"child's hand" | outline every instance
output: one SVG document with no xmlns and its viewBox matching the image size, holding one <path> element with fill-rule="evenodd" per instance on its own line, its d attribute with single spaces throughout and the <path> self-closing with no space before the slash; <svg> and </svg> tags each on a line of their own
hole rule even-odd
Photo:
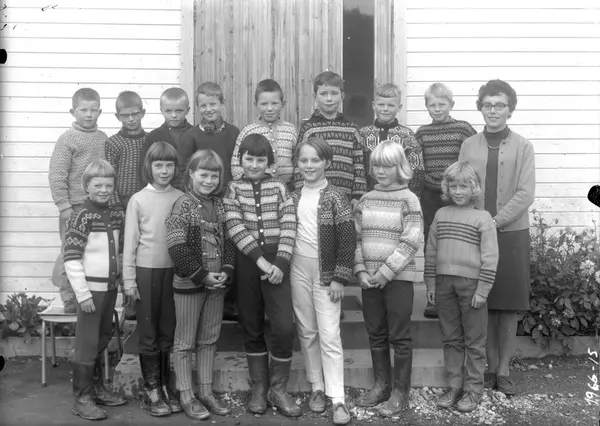
<svg viewBox="0 0 600 426">
<path fill-rule="evenodd" d="M 358 280 L 359 284 L 362 289 L 367 290 L 373 288 L 369 281 L 370 275 L 366 272 L 360 272 L 358 275 Z"/>
<path fill-rule="evenodd" d="M 95 305 L 92 298 L 90 298 L 80 303 L 81 310 L 85 313 L 91 313 L 95 312 Z"/>
<path fill-rule="evenodd" d="M 475 293 L 472 299 L 472 301 L 471 306 L 476 309 L 478 309 L 480 308 L 486 303 L 487 299 L 486 297 L 481 296 L 476 293 Z"/>
<path fill-rule="evenodd" d="M 271 266 L 272 266 L 270 262 L 268 262 L 262 255 L 257 261 L 256 263 L 259 268 L 266 274 L 269 274 L 270 272 Z"/>
<path fill-rule="evenodd" d="M 61 221 L 65 221 L 69 219 L 73 213 L 75 211 L 71 208 L 69 208 L 61 212 L 60 213 L 60 219 Z"/>
<path fill-rule="evenodd" d="M 378 272 L 373 275 L 373 276 L 369 278 L 369 282 L 373 288 L 379 288 L 383 289 L 389 281 L 379 272 Z"/>
<path fill-rule="evenodd" d="M 137 287 L 135 287 L 124 290 L 124 301 L 123 306 L 128 307 L 132 307 L 135 305 L 135 301 L 141 299 Z"/>
<path fill-rule="evenodd" d="M 433 305 L 435 305 L 435 289 L 427 289 L 426 296 L 428 304 L 429 303 Z"/>
<path fill-rule="evenodd" d="M 335 281 L 332 281 L 330 285 L 328 293 L 330 297 L 331 302 L 336 303 L 342 300 L 344 296 L 344 288 L 343 284 L 340 283 Z"/>
<path fill-rule="evenodd" d="M 220 288 L 224 286 L 223 282 L 221 278 L 221 273 L 209 272 L 205 279 L 203 281 L 204 286 L 205 284 L 206 289 L 213 290 L 219 289 Z"/>
<path fill-rule="evenodd" d="M 281 283 L 283 279 L 284 275 L 283 271 L 276 266 L 272 264 L 269 273 L 269 281 L 271 284 L 275 284 L 277 285 Z"/>
</svg>

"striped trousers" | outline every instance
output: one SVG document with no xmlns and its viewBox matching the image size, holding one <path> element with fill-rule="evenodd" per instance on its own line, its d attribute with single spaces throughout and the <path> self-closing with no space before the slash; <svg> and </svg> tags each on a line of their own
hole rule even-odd
<svg viewBox="0 0 600 426">
<path fill-rule="evenodd" d="M 189 294 L 175 293 L 174 298 L 176 318 L 176 325 L 173 350 L 173 359 L 176 378 L 176 386 L 179 391 L 192 391 L 192 351 L 196 352 L 196 367 L 201 394 L 205 394 L 211 391 L 212 385 L 214 358 L 216 354 L 216 343 L 220 334 L 224 303 L 225 289 L 218 289 Z"/>
</svg>

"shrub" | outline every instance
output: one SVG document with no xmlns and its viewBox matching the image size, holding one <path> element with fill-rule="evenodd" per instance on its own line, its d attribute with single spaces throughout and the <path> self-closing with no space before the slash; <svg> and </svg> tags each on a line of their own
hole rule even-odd
<svg viewBox="0 0 600 426">
<path fill-rule="evenodd" d="M 14 336 L 21 336 L 25 337 L 25 342 L 29 343 L 31 336 L 40 336 L 41 332 L 41 325 L 42 321 L 38 314 L 46 307 L 40 304 L 48 301 L 38 296 L 32 295 L 28 297 L 23 291 L 9 296 L 5 305 L 0 305 L 0 329 L 3 337 Z"/>
<path fill-rule="evenodd" d="M 553 230 L 540 213 L 534 210 L 530 253 L 531 258 L 530 273 L 530 308 L 522 322 L 525 332 L 531 334 L 532 339 L 541 345 L 548 345 L 551 339 L 555 339 L 571 350 L 574 335 L 590 335 L 600 326 L 598 289 L 600 288 L 599 247 L 595 228 L 585 229 L 578 231 L 568 228 Z"/>
</svg>

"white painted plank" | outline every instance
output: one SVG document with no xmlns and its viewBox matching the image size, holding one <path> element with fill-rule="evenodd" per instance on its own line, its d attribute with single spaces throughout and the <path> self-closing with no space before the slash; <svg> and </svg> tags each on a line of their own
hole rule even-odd
<svg viewBox="0 0 600 426">
<path fill-rule="evenodd" d="M 54 262 L 8 262 L 0 261 L 0 272 L 1 276 L 24 277 L 51 277 L 54 265 Z"/>
<path fill-rule="evenodd" d="M 131 73 L 146 69 L 153 70 L 180 70 L 180 56 L 176 51 L 172 54 L 155 55 L 149 54 L 142 55 L 114 54 L 90 54 L 80 53 L 76 55 L 64 53 L 14 53 L 10 52 L 10 60 L 3 68 L 17 67 L 22 68 L 28 67 L 35 68 L 64 68 L 87 69 L 117 69 L 132 70 L 126 72 Z"/>
<path fill-rule="evenodd" d="M 0 204 L 0 216 L 5 217 L 55 217 L 59 214 L 57 208 L 53 203 L 45 202 L 33 203 L 35 202 L 6 202 L 2 201 Z"/>
<path fill-rule="evenodd" d="M 481 24 L 488 23 L 554 23 L 558 24 L 565 23 L 574 23 L 591 24 L 600 22 L 600 10 L 596 9 L 562 9 L 532 8 L 520 9 L 517 13 L 509 8 L 504 9 L 500 7 L 489 9 L 472 9 L 467 13 L 459 9 L 407 9 L 406 16 L 406 21 L 412 23 L 462 23 L 466 24 L 475 23 Z"/>
<path fill-rule="evenodd" d="M 103 0 L 100 2 L 83 2 L 80 0 L 62 0 L 56 3 L 50 3 L 37 0 L 5 0 L 4 3 L 12 9 L 17 8 L 31 8 L 38 9 L 45 6 L 46 11 L 52 12 L 58 8 L 63 9 L 79 9 L 83 7 L 90 9 L 124 9 L 120 13 L 128 13 L 127 10 L 179 10 L 180 6 L 179 0 L 131 0 L 124 2 L 121 0 Z M 51 7 L 57 4 L 54 9 Z"/>
<path fill-rule="evenodd" d="M 509 125 L 515 132 L 524 137 L 531 140 L 540 139 L 592 139 L 596 138 L 600 139 L 600 126 L 596 125 L 529 125 L 513 124 L 509 121 Z M 483 125 L 477 122 L 470 122 L 478 133 L 483 130 Z M 419 125 L 413 125 L 409 123 L 408 127 L 415 131 L 418 129 Z M 457 119 L 461 119 L 461 116 L 456 116 Z"/>
<path fill-rule="evenodd" d="M 5 142 L 0 145 L 0 155 L 4 157 L 50 157 L 54 148 L 54 143 L 19 143 Z"/>
<path fill-rule="evenodd" d="M 0 172 L 48 172 L 49 168 L 49 157 L 33 158 L 25 158 L 12 157 L 0 160 Z"/>
<path fill-rule="evenodd" d="M 80 7 L 71 9 L 57 7 L 57 8 L 44 11 L 39 8 L 11 8 L 2 12 L 6 16 L 3 21 L 9 25 L 20 24 L 26 24 L 30 22 L 60 24 L 77 22 L 83 24 L 127 24 L 150 25 L 178 25 L 180 22 L 180 9 L 162 10 L 150 10 L 143 8 L 132 7 L 131 13 L 125 13 L 107 9 L 85 8 Z M 52 31 L 46 37 L 52 38 Z M 94 4 L 100 4 L 100 2 L 94 2 Z"/>
<path fill-rule="evenodd" d="M 0 187 L 0 199 L 5 202 L 43 202 L 54 203 L 49 188 L 24 188 L 4 187 Z"/>
<path fill-rule="evenodd" d="M 567 95 L 569 96 L 580 95 L 588 96 L 600 93 L 600 82 L 596 81 L 585 82 L 579 81 L 560 82 L 544 81 L 529 81 L 515 80 L 509 82 L 516 92 L 518 97 L 534 95 L 547 95 L 552 94 L 556 96 Z M 463 95 L 472 96 L 475 101 L 480 87 L 488 81 L 482 81 L 473 82 L 453 82 L 448 84 L 455 95 Z M 407 96 L 422 96 L 427 88 L 432 82 L 412 82 L 407 84 Z"/>
<path fill-rule="evenodd" d="M 21 173 L 13 172 L 0 172 L 0 186 L 17 187 L 48 187 L 48 174 L 46 170 L 45 172 L 25 172 Z"/>
<path fill-rule="evenodd" d="M 596 168 L 600 169 L 600 155 L 578 154 L 564 153 L 562 154 L 536 154 L 535 159 L 536 169 L 555 169 L 558 173 L 560 169 L 567 168 L 581 168 L 583 169 Z"/>
<path fill-rule="evenodd" d="M 30 22 L 26 24 L 17 24 L 7 25 L 2 31 L 2 38 L 30 38 L 39 39 L 42 34 L 52 34 L 52 38 L 71 38 L 75 34 L 85 34 L 87 39 L 128 39 L 151 40 L 156 38 L 156 34 L 160 34 L 160 38 L 164 40 L 177 40 L 181 39 L 181 31 L 179 23 L 171 25 L 129 25 L 95 24 L 63 23 L 59 25 L 52 23 L 36 23 Z M 98 5 L 103 3 L 96 2 Z M 93 27 L 93 31 L 89 30 Z"/>
<path fill-rule="evenodd" d="M 566 39 L 560 38 L 500 38 L 502 37 L 481 39 L 472 37 L 460 39 L 461 40 L 441 38 L 431 40 L 430 38 L 420 39 L 416 38 L 407 40 L 407 52 L 489 52 L 492 45 L 494 50 L 508 52 L 600 52 L 600 45 L 597 38 L 570 38 Z"/>
<path fill-rule="evenodd" d="M 536 155 L 543 154 L 560 154 L 564 153 L 575 154 L 593 154 L 597 156 L 600 155 L 600 140 L 584 140 L 562 139 L 555 140 L 530 140 L 533 144 Z"/>
<path fill-rule="evenodd" d="M 5 97 L 0 97 L 0 112 L 36 112 L 61 113 L 69 115 L 69 111 L 72 107 L 72 97 L 67 97 L 58 98 L 54 97 L 13 97 L 9 98 Z M 159 103 L 160 101 L 160 92 L 151 94 L 155 97 L 149 99 L 141 96 L 143 105 L 147 114 L 156 114 L 160 113 Z M 111 98 L 101 97 L 101 107 L 104 114 L 112 114 L 115 110 L 115 101 L 116 95 L 121 91 L 114 91 Z M 105 94 L 110 94 L 106 91 Z"/>
<path fill-rule="evenodd" d="M 559 220 L 558 224 L 552 226 L 561 227 L 594 227 L 594 220 L 598 225 L 600 222 L 600 212 L 542 212 L 545 219 L 549 222 L 554 221 L 555 218 Z M 530 223 L 534 223 L 531 220 Z"/>
<path fill-rule="evenodd" d="M 40 83 L 36 82 L 24 83 L 16 82 L 6 83 L 0 82 L 0 96 L 7 97 L 38 98 L 42 96 L 49 98 L 62 99 L 62 98 L 70 100 L 74 92 L 80 88 L 85 86 L 86 82 L 80 82 L 74 83 L 62 83 L 58 82 L 46 83 Z M 163 91 L 173 86 L 161 83 L 159 84 L 133 84 L 113 82 L 107 83 L 94 83 L 94 89 L 98 91 L 102 99 L 106 96 L 119 93 L 125 90 L 131 90 L 136 92 L 144 99 L 156 99 L 156 107 L 158 110 L 158 100 Z M 86 76 L 81 76 L 82 80 Z"/>
<path fill-rule="evenodd" d="M 600 95 L 594 94 L 575 96 L 570 96 L 566 95 L 560 96 L 550 95 L 544 96 L 518 95 L 517 112 L 530 110 L 535 111 L 544 111 L 548 110 L 561 111 L 569 110 L 582 111 L 600 111 Z M 453 109 L 454 113 L 461 111 L 472 111 L 476 109 L 477 93 L 467 96 L 463 95 L 453 97 L 455 104 Z M 408 111 L 425 111 L 425 101 L 423 95 L 407 97 L 407 105 L 406 107 Z M 2 107 L 2 100 L 0 97 L 0 110 Z M 452 89 L 453 84 L 447 84 Z"/>
<path fill-rule="evenodd" d="M 62 113 L 24 112 L 3 112 L 1 118 L 12 125 L 10 126 L 27 128 L 34 127 L 41 127 L 45 128 L 54 127 L 60 127 L 64 131 L 69 127 L 73 121 L 73 117 L 68 114 Z M 114 106 L 111 101 L 108 107 L 108 111 L 100 115 L 98 119 L 98 127 L 102 130 L 108 133 L 106 129 L 116 129 L 116 131 L 121 128 L 121 124 L 116 118 L 112 110 Z M 152 129 L 160 126 L 164 121 L 164 117 L 159 113 L 149 113 L 147 112 L 141 124 L 148 129 Z M 115 134 L 114 130 L 111 134 Z"/>
<path fill-rule="evenodd" d="M 2 277 L 0 280 L 0 288 L 2 292 L 9 293 L 18 293 L 22 291 L 36 294 L 41 293 L 51 292 L 55 289 L 58 293 L 58 288 L 53 286 L 50 278 L 44 277 Z"/>
<path fill-rule="evenodd" d="M 47 233 L 37 232 L 39 233 L 23 232 L 5 232 L 0 239 L 0 246 L 7 247 L 52 247 L 59 248 L 61 244 L 60 237 L 58 232 Z M 4 272 L 0 268 L 0 273 Z"/>
<path fill-rule="evenodd" d="M 539 67 L 543 66 L 552 67 L 556 66 L 563 67 L 581 67 L 588 66 L 595 67 L 600 66 L 600 55 L 577 52 L 496 52 L 492 53 L 488 52 L 479 52 L 476 56 L 471 53 L 459 52 L 437 52 L 434 56 L 429 53 L 412 52 L 407 54 L 407 63 L 409 67 L 418 67 L 439 66 L 450 67 L 454 66 L 467 67 L 504 67 L 513 65 L 517 65 L 525 67 Z M 456 41 L 460 43 L 461 39 Z M 600 37 L 598 41 L 600 44 Z"/>
<path fill-rule="evenodd" d="M 549 37 L 555 37 L 559 33 L 563 38 L 600 37 L 600 29 L 598 23 L 547 23 L 543 22 L 531 23 L 520 23 L 516 22 L 500 23 L 491 22 L 481 23 L 476 22 L 462 23 L 443 22 L 443 33 L 440 33 L 440 23 L 422 23 L 408 22 L 406 26 L 407 38 L 468 38 L 476 34 L 478 38 L 494 38 L 496 34 L 503 34 L 504 38 Z"/>
<path fill-rule="evenodd" d="M 437 66 L 429 67 L 421 67 L 409 66 L 407 70 L 407 82 L 428 82 L 440 80 L 449 81 L 471 81 L 488 80 L 500 77 L 505 80 L 547 81 L 551 80 L 558 81 L 579 81 L 600 80 L 600 67 L 537 66 L 533 67 L 523 66 L 516 61 L 507 62 L 501 67 L 463 66 L 460 62 L 454 61 L 449 63 L 439 62 Z M 591 55 L 587 56 L 600 56 L 599 54 Z M 596 43 L 600 46 L 600 39 Z"/>
<path fill-rule="evenodd" d="M 90 69 L 85 74 L 86 83 L 93 83 L 110 81 L 114 82 L 138 84 L 151 83 L 157 83 L 174 85 L 178 83 L 179 79 L 179 71 L 173 70 L 126 70 L 108 69 L 96 70 Z M 5 83 L 16 82 L 62 82 L 73 83 L 80 82 L 82 78 L 82 71 L 78 69 L 35 68 L 3 67 L 3 80 Z"/>
<path fill-rule="evenodd" d="M 525 1 L 519 0 L 505 0 L 501 3 L 496 3 L 492 2 L 486 3 L 479 0 L 464 0 L 449 2 L 446 0 L 405 0 L 406 8 L 409 9 L 470 9 L 496 9 L 500 7 L 515 9 L 528 9 L 532 8 L 547 9 L 591 9 L 598 8 L 598 4 L 596 0 L 575 0 L 568 2 L 561 0 L 529 0 Z"/>
<path fill-rule="evenodd" d="M 600 111 L 588 111 L 584 110 L 580 111 L 522 111 L 517 108 L 509 121 L 509 125 L 540 125 L 545 124 L 549 125 L 576 124 L 587 124 L 596 125 L 600 124 Z M 484 120 L 480 112 L 474 108 L 470 111 L 461 111 L 451 115 L 455 118 L 465 120 L 473 124 L 484 124 Z M 407 114 L 407 122 L 411 125 L 419 125 L 428 124 L 432 121 L 427 111 L 409 111 Z"/>
<path fill-rule="evenodd" d="M 158 39 L 154 40 L 86 39 L 78 39 L 58 38 L 52 39 L 52 43 L 48 43 L 48 39 L 18 38 L 3 39 L 3 48 L 10 52 L 35 53 L 96 53 L 119 54 L 169 54 L 180 51 L 180 40 L 164 40 Z M 156 34 L 159 38 L 161 34 Z"/>
<path fill-rule="evenodd" d="M 596 184 L 600 181 L 600 169 L 561 169 L 559 174 L 553 169 L 536 169 L 536 183 L 569 183 L 573 182 L 588 183 L 591 185 Z"/>
<path fill-rule="evenodd" d="M 33 218 L 11 217 L 2 217 L 0 220 L 0 232 L 21 232 L 26 229 L 29 232 L 58 232 L 58 211 L 56 208 L 56 217 L 41 217 Z"/>
<path fill-rule="evenodd" d="M 40 248 L 40 247 L 34 249 L 23 247 L 0 247 L 0 258 L 4 262 L 54 262 L 56 258 L 60 255 L 60 249 L 47 247 Z"/>
<path fill-rule="evenodd" d="M 590 200 L 582 196 L 577 198 L 536 198 L 531 208 L 540 211 L 563 212 L 596 212 L 600 214 L 598 208 L 588 201 Z"/>
<path fill-rule="evenodd" d="M 586 197 L 592 184 L 578 183 L 542 183 L 538 182 L 536 185 L 535 192 L 537 197 L 543 198 L 572 197 L 577 196 Z"/>
</svg>

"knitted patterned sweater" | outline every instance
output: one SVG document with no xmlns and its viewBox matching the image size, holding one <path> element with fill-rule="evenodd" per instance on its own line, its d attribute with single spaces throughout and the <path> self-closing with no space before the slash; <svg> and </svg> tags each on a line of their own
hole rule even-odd
<svg viewBox="0 0 600 426">
<path fill-rule="evenodd" d="M 408 184 L 409 189 L 413 192 L 420 198 L 424 180 L 424 167 L 422 147 L 416 140 L 413 131 L 407 127 L 400 124 L 387 129 L 386 139 L 395 141 L 402 144 L 406 156 L 413 172 L 413 176 L 411 180 Z M 375 125 L 371 125 L 360 128 L 361 141 L 364 152 L 366 178 L 368 191 L 372 190 L 377 181 L 370 176 L 370 155 L 374 148 L 383 140 L 382 137 L 383 130 Z"/>
<path fill-rule="evenodd" d="M 114 199 L 119 200 L 121 196 L 128 198 L 142 189 L 143 185 L 141 181 L 140 167 L 141 163 L 140 153 L 145 143 L 147 134 L 142 130 L 141 134 L 134 135 L 130 135 L 126 129 L 122 128 L 118 133 L 107 139 L 105 146 L 105 153 L 107 161 L 115 168 L 117 174 L 116 177 Z"/>
<path fill-rule="evenodd" d="M 251 134 L 262 134 L 270 141 L 275 157 L 275 164 L 272 170 L 274 171 L 273 176 L 287 184 L 293 181 L 294 173 L 294 163 L 293 159 L 298 135 L 298 131 L 294 125 L 285 121 L 279 121 L 273 124 L 269 124 L 261 121 L 256 121 L 243 128 L 237 138 L 231 161 L 231 172 L 234 180 L 240 179 L 243 174 L 243 170 L 240 164 L 239 153 L 239 147 L 244 138 Z"/>
<path fill-rule="evenodd" d="M 414 281 L 418 279 L 414 258 L 420 246 L 423 233 L 423 222 L 420 204 L 416 195 L 408 189 L 407 185 L 394 184 L 384 188 L 377 184 L 374 190 L 364 195 L 356 207 L 354 212 L 357 238 L 354 273 L 365 272 L 372 276 L 379 271 L 388 281 L 395 280 Z"/>
<path fill-rule="evenodd" d="M 497 231 L 491 216 L 487 211 L 471 208 L 460 208 L 456 206 L 447 206 L 438 210 L 432 223 L 426 248 L 424 279 L 428 289 L 435 289 L 436 275 L 450 275 L 474 279 L 478 280 L 476 293 L 483 297 L 487 297 L 494 283 L 499 254 L 498 250 Z"/>
<path fill-rule="evenodd" d="M 123 238 L 124 218 L 122 209 L 98 204 L 88 199 L 73 213 L 67 223 L 63 252 L 65 270 L 78 302 L 80 303 L 92 297 L 91 291 L 107 291 L 117 288 L 117 280 L 120 276 L 121 255 L 123 250 Z"/>
<path fill-rule="evenodd" d="M 299 142 L 305 141 L 312 136 L 319 136 L 326 140 L 333 149 L 334 160 L 331 165 L 325 172 L 326 177 L 329 182 L 337 187 L 351 199 L 359 199 L 366 191 L 366 186 L 363 151 L 359 131 L 355 124 L 345 119 L 342 114 L 338 114 L 334 120 L 328 120 L 317 110 L 310 118 L 301 125 L 298 137 Z M 303 178 L 296 169 L 295 174 L 295 187 L 300 188 L 303 184 Z"/>
<path fill-rule="evenodd" d="M 322 285 L 328 286 L 334 281 L 347 285 L 351 277 L 354 264 L 354 256 L 356 245 L 356 233 L 350 205 L 344 193 L 330 183 L 320 191 L 317 212 L 317 232 L 319 260 L 319 272 Z M 305 187 L 292 192 L 292 198 L 297 209 Z"/>
<path fill-rule="evenodd" d="M 449 118 L 449 121 L 442 123 L 433 122 L 430 124 L 422 126 L 418 129 L 415 135 L 417 141 L 422 147 L 425 173 L 424 180 L 424 184 L 428 189 L 441 192 L 441 184 L 444 172 L 448 166 L 457 161 L 462 143 L 467 138 L 477 133 L 468 122 Z"/>
<path fill-rule="evenodd" d="M 240 180 L 231 181 L 223 198 L 226 214 L 226 221 L 227 231 L 240 252 L 249 257 L 255 262 L 267 252 L 276 252 L 274 264 L 285 273 L 289 268 L 289 264 L 292 255 L 296 233 L 296 215 L 294 203 L 285 185 L 281 181 L 270 176 L 266 176 L 262 181 L 254 182 L 244 177 Z"/>
<path fill-rule="evenodd" d="M 78 126 L 74 121 L 72 128 L 63 133 L 57 141 L 50 160 L 48 179 L 52 197 L 60 212 L 81 204 L 89 197 L 82 187 L 82 175 L 88 165 L 93 161 L 99 159 L 105 159 L 105 143 L 108 135 L 96 128 L 88 130 Z"/>
</svg>

